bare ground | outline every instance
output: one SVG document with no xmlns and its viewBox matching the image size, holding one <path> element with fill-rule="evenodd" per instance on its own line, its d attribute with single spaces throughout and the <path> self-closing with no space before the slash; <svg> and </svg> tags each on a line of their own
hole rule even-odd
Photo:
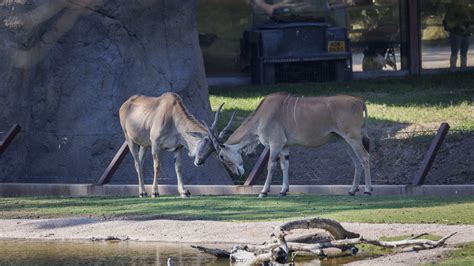
<svg viewBox="0 0 474 266">
<path fill-rule="evenodd" d="M 389 185 L 410 184 L 418 169 L 431 143 L 433 135 L 417 135 L 410 133 L 411 127 L 405 133 L 395 130 L 390 135 L 386 129 L 380 130 L 373 129 L 371 133 L 371 146 L 370 150 L 372 182 L 379 185 Z M 352 162 L 344 149 L 343 142 L 326 145 L 318 148 L 290 147 L 289 183 L 295 185 L 351 185 L 354 171 Z M 474 159 L 474 132 L 469 132 L 448 134 L 427 177 L 427 184 L 435 185 L 440 184 L 448 185 L 461 184 L 474 184 L 474 164 L 471 163 Z M 280 170 L 273 179 L 273 184 L 281 184 L 282 180 Z M 252 168 L 256 158 L 251 158 L 246 161 L 246 168 Z M 263 184 L 265 180 L 266 169 L 260 177 L 256 183 Z"/>
<path fill-rule="evenodd" d="M 269 240 L 269 236 L 274 226 L 281 224 L 281 222 L 237 222 L 199 221 L 153 220 L 106 220 L 83 218 L 62 218 L 58 219 L 0 219 L 0 239 L 27 239 L 86 240 L 94 238 L 106 238 L 111 236 L 136 241 L 147 241 L 185 243 L 216 244 L 228 245 L 243 243 L 261 243 Z M 474 241 L 474 225 L 407 224 L 381 224 L 343 223 L 344 227 L 351 231 L 357 232 L 368 238 L 377 238 L 383 236 L 395 236 L 428 233 L 443 236 L 453 232 L 459 233 L 447 241 L 448 247 L 414 253 L 408 253 L 385 256 L 363 261 L 356 262 L 353 264 L 384 264 L 395 265 L 427 263 L 441 258 L 448 250 L 452 249 L 454 245 Z"/>
</svg>

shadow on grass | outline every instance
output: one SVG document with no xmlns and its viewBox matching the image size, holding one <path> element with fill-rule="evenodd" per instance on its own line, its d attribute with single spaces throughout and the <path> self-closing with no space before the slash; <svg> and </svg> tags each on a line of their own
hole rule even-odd
<svg viewBox="0 0 474 266">
<path fill-rule="evenodd" d="M 318 83 L 284 84 L 261 86 L 246 86 L 235 88 L 210 87 L 210 94 L 215 96 L 248 98 L 261 97 L 271 93 L 282 91 L 286 91 L 296 95 L 315 96 L 346 94 L 362 97 L 371 103 L 399 106 L 445 106 L 456 105 L 467 101 L 472 102 L 474 99 L 474 91 L 471 86 L 472 80 L 474 76 L 474 72 L 465 72 L 461 73 L 447 73 L 434 75 L 382 78 L 370 80 L 359 80 L 344 82 Z"/>
<path fill-rule="evenodd" d="M 246 118 L 257 105 L 263 97 L 274 92 L 285 91 L 295 95 L 314 96 L 324 96 L 342 94 L 347 94 L 364 98 L 370 104 L 378 104 L 374 111 L 383 113 L 383 106 L 391 107 L 428 108 L 444 108 L 466 104 L 466 108 L 463 107 L 457 111 L 467 110 L 474 103 L 474 90 L 471 85 L 474 72 L 464 72 L 462 73 L 451 73 L 429 76 L 419 76 L 383 78 L 371 80 L 360 80 L 344 82 L 318 83 L 284 84 L 261 86 L 248 86 L 227 88 L 211 87 L 210 94 L 216 101 L 226 101 L 226 98 L 238 98 L 232 104 L 223 110 L 219 124 L 221 128 L 230 117 L 233 111 L 237 111 L 237 117 L 234 129 Z M 369 110 L 369 124 L 373 127 L 387 127 L 401 129 L 410 124 L 386 119 L 374 119 Z M 400 116 L 411 121 L 418 119 L 417 109 L 411 109 L 407 114 Z M 434 110 L 441 119 L 452 111 L 444 111 L 440 113 Z M 393 109 L 387 115 L 397 117 L 395 112 L 399 109 Z M 463 126 L 469 128 L 473 126 L 470 122 L 463 122 Z M 423 118 L 431 121 L 429 115 L 425 113 Z M 220 100 L 219 97 L 225 97 Z"/>
</svg>

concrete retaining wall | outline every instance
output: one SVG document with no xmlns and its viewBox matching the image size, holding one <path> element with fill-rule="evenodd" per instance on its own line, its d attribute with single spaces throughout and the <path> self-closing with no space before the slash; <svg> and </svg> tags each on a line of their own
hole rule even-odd
<svg viewBox="0 0 474 266">
<path fill-rule="evenodd" d="M 47 184 L 25 183 L 4 183 L 0 185 L 0 197 L 23 197 L 46 196 L 64 196 L 69 197 L 92 196 L 134 196 L 138 195 L 138 185 L 108 185 L 100 186 L 89 184 Z M 373 195 L 382 195 L 386 196 L 390 195 L 397 196 L 423 195 L 436 196 L 453 196 L 458 195 L 463 196 L 474 195 L 474 185 L 427 185 L 414 187 L 403 185 L 375 185 Z M 190 185 L 184 187 L 190 190 L 192 195 L 257 195 L 263 186 L 209 185 Z M 325 195 L 347 195 L 350 186 L 346 185 L 317 185 L 307 186 L 295 185 L 290 187 L 290 195 L 304 194 Z M 162 195 L 178 195 L 177 189 L 177 185 L 161 185 L 158 192 Z M 276 195 L 282 186 L 272 186 L 270 194 Z M 145 186 L 147 191 L 151 196 L 152 185 Z M 363 186 L 359 189 L 363 192 Z"/>
</svg>

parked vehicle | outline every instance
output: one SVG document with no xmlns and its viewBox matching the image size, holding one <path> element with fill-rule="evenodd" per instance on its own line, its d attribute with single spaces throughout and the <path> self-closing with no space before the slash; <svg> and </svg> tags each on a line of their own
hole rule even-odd
<svg viewBox="0 0 474 266">
<path fill-rule="evenodd" d="M 316 82 L 321 81 L 344 80 L 350 79 L 352 74 L 352 56 L 346 28 L 333 25 L 328 17 L 330 9 L 322 10 L 310 3 L 314 1 L 301 2 L 296 0 L 292 5 L 275 8 L 271 14 L 262 19 L 262 15 L 255 12 L 255 8 L 251 7 L 252 17 L 251 27 L 243 33 L 241 41 L 241 60 L 243 68 L 250 70 L 253 83 L 264 84 L 307 81 Z M 266 1 L 265 5 L 271 5 L 274 1 Z"/>
</svg>

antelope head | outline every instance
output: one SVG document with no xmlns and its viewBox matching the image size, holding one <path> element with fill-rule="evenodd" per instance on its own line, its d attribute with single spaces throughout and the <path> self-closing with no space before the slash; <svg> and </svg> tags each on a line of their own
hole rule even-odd
<svg viewBox="0 0 474 266">
<path fill-rule="evenodd" d="M 240 176 L 243 176 L 245 172 L 241 151 L 241 150 L 237 143 L 237 145 L 231 145 L 223 144 L 219 143 L 218 157 L 226 166 L 229 169 L 233 172 L 233 174 Z"/>
<path fill-rule="evenodd" d="M 204 125 L 207 130 L 207 134 L 198 132 L 190 132 L 188 133 L 198 138 L 199 140 L 196 145 L 195 152 L 194 165 L 198 166 L 202 165 L 205 161 L 212 153 L 212 152 L 216 151 L 215 146 L 215 141 L 223 140 L 230 131 L 230 127 L 232 123 L 235 116 L 235 112 L 233 113 L 231 118 L 228 123 L 221 132 L 218 132 L 217 127 L 217 122 L 219 118 L 224 102 L 218 108 L 216 112 L 214 120 L 210 127 L 206 123 L 205 121 L 202 121 Z"/>
<path fill-rule="evenodd" d="M 235 111 L 230 120 L 224 129 L 217 135 L 213 133 L 213 126 L 207 127 L 209 136 L 210 136 L 215 150 L 218 155 L 218 157 L 226 166 L 232 173 L 239 176 L 243 176 L 245 171 L 243 164 L 243 160 L 241 154 L 241 148 L 237 145 L 229 145 L 223 144 L 224 140 L 227 135 L 229 131 L 230 126 L 235 116 Z M 220 112 L 220 107 L 217 111 Z M 216 113 L 216 117 L 219 115 Z"/>
</svg>

